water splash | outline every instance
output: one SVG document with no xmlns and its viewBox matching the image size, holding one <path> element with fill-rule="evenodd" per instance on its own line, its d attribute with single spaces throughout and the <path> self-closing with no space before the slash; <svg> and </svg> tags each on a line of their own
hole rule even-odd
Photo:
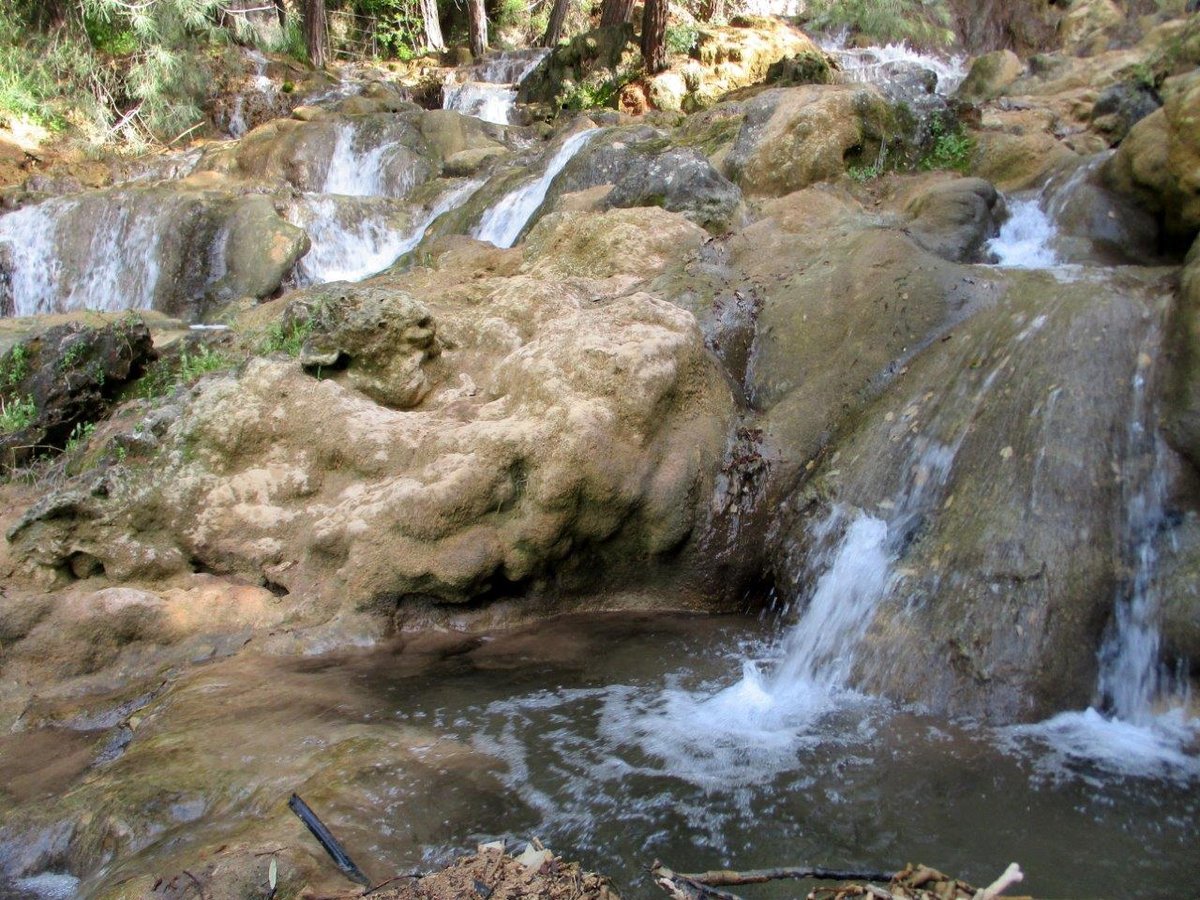
<svg viewBox="0 0 1200 900">
<path fill-rule="evenodd" d="M 496 124 L 509 124 L 517 96 L 517 88 L 548 54 L 550 50 L 538 50 L 533 52 L 501 53 L 466 70 L 466 78 L 460 83 L 455 81 L 457 74 L 450 77 L 443 86 L 443 108 Z"/>
<path fill-rule="evenodd" d="M 841 34 L 819 41 L 819 47 L 835 59 L 840 69 L 840 80 L 846 83 L 863 83 L 878 84 L 892 78 L 897 67 L 906 66 L 932 71 L 937 76 L 936 93 L 946 97 L 954 92 L 966 77 L 966 58 L 962 56 L 942 57 L 921 53 L 900 42 L 864 48 L 846 48 L 846 35 Z"/>
<path fill-rule="evenodd" d="M 416 177 L 412 166 L 406 166 L 400 178 L 395 180 L 390 172 L 392 159 L 402 146 L 394 141 L 384 141 L 364 151 L 359 148 L 360 139 L 353 123 L 343 123 L 339 127 L 335 144 L 328 166 L 321 193 L 360 197 L 403 197 L 416 185 Z"/>
<path fill-rule="evenodd" d="M 1002 226 L 998 236 L 987 242 L 986 249 L 996 257 L 1000 267 L 1031 269 L 1050 268 L 1061 263 L 1052 246 L 1057 232 L 1053 222 L 1042 207 L 1041 199 L 1041 195 L 1009 200 L 1009 217 Z"/>
<path fill-rule="evenodd" d="M 75 198 L 56 198 L 16 210 L 0 218 L 0 311 L 10 315 L 23 316 L 79 309 L 110 311 L 151 308 L 159 281 L 159 245 L 165 234 L 173 208 L 169 204 L 156 216 L 131 203 L 111 202 L 82 204 Z M 68 240 L 82 250 L 77 277 L 71 278 L 63 263 L 64 243 Z"/>
<path fill-rule="evenodd" d="M 595 136 L 599 129 L 589 129 L 574 134 L 567 138 L 546 164 L 541 176 L 526 183 L 503 197 L 485 212 L 479 223 L 471 232 L 472 236 L 501 248 L 511 247 L 542 204 L 553 180 L 579 151 Z"/>
<path fill-rule="evenodd" d="M 304 195 L 289 211 L 289 221 L 306 230 L 312 242 L 312 248 L 300 261 L 297 268 L 299 281 L 305 285 L 338 281 L 357 281 L 381 271 L 418 245 L 436 218 L 466 201 L 483 183 L 479 180 L 470 180 L 452 187 L 413 223 L 409 221 L 409 205 L 384 198 L 356 198 L 325 195 Z M 402 219 L 405 227 L 396 227 Z"/>
</svg>

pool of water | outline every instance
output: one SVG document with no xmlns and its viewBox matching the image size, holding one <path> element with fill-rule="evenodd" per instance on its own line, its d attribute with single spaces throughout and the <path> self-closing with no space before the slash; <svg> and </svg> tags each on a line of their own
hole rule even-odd
<svg viewBox="0 0 1200 900">
<path fill-rule="evenodd" d="M 204 847 L 234 840 L 304 841 L 284 804 L 293 788 L 307 798 L 373 878 L 432 864 L 491 836 L 538 837 L 558 852 L 612 876 L 628 896 L 655 896 L 644 870 L 657 858 L 680 871 L 808 864 L 890 870 L 918 860 L 983 885 L 1016 860 L 1028 875 L 1022 890 L 1037 896 L 1158 897 L 1195 883 L 1199 795 L 1194 753 L 1132 770 L 1093 762 L 1055 742 L 1053 729 L 997 730 L 935 719 L 844 690 L 793 697 L 783 710 L 765 711 L 754 673 L 771 669 L 778 624 L 749 619 L 627 614 L 568 618 L 492 636 L 410 635 L 390 646 L 299 660 L 247 655 L 198 668 L 135 715 L 127 748 L 113 760 L 112 731 L 72 736 L 71 753 L 55 766 L 30 765 L 29 754 L 44 754 L 52 729 L 8 736 L 0 749 L 4 853 L 10 860 L 66 821 L 117 822 L 106 833 L 76 842 L 111 849 L 44 858 L 45 869 L 84 876 L 81 894 L 130 873 L 153 872 Z M 757 888 L 753 897 L 795 896 L 795 885 Z"/>
</svg>

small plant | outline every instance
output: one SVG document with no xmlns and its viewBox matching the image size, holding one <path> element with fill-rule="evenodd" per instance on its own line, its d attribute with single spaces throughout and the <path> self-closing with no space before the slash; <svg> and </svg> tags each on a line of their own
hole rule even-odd
<svg viewBox="0 0 1200 900">
<path fill-rule="evenodd" d="M 10 434 L 23 430 L 33 423 L 37 415 L 37 407 L 32 397 L 12 398 L 6 399 L 0 396 L 0 434 Z"/>
<path fill-rule="evenodd" d="M 189 354 L 185 349 L 180 356 L 179 379 L 184 382 L 191 382 L 202 375 L 228 367 L 231 361 L 225 354 L 207 347 L 202 347 L 195 353 Z"/>
<path fill-rule="evenodd" d="M 847 169 L 847 176 L 853 181 L 859 184 L 865 184 L 880 177 L 883 173 L 882 165 L 877 161 L 876 164 L 852 166 Z"/>
<path fill-rule="evenodd" d="M 293 321 L 286 325 L 281 321 L 273 324 L 267 332 L 258 349 L 260 353 L 269 354 L 282 352 L 291 357 L 297 357 L 308 338 L 311 334 L 314 326 L 312 319 L 300 321 Z"/>
<path fill-rule="evenodd" d="M 668 52 L 672 54 L 689 54 L 696 45 L 699 35 L 698 29 L 693 25 L 685 24 L 666 27 L 665 42 Z"/>
<path fill-rule="evenodd" d="M 57 364 L 57 368 L 59 372 L 64 372 L 73 367 L 82 359 L 86 352 L 86 346 L 80 341 L 69 346 L 62 354 Z"/>
<path fill-rule="evenodd" d="M 29 355 L 28 348 L 22 344 L 14 347 L 0 359 L 0 389 L 15 387 L 26 378 L 29 373 Z"/>
<path fill-rule="evenodd" d="M 974 142 L 961 126 L 957 125 L 952 129 L 947 129 L 941 120 L 935 119 L 931 125 L 932 147 L 920 162 L 919 167 L 924 170 L 950 170 L 964 172 L 968 170 L 974 149 Z"/>
<path fill-rule="evenodd" d="M 163 357 L 151 364 L 146 373 L 140 380 L 137 387 L 137 396 L 143 399 L 154 399 L 168 395 L 177 385 L 190 382 L 204 374 L 229 367 L 233 362 L 231 358 L 220 352 L 205 346 L 194 352 L 182 351 L 178 357 Z"/>
<path fill-rule="evenodd" d="M 96 425 L 93 421 L 88 423 L 77 423 L 72 430 L 69 436 L 64 449 L 68 453 L 72 453 L 89 442 L 95 431 Z"/>
</svg>

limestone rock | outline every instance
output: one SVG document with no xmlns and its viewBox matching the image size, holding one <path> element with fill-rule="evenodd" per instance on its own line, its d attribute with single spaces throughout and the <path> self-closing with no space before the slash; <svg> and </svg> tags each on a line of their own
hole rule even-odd
<svg viewBox="0 0 1200 900">
<path fill-rule="evenodd" d="M 277 290 L 285 276 L 292 270 L 298 260 L 310 250 L 311 242 L 305 231 L 287 222 L 279 216 L 269 198 L 261 196 L 249 196 L 239 203 L 226 221 L 224 275 L 211 286 L 209 293 L 214 300 L 227 301 L 247 296 L 257 298 L 269 296 Z"/>
<path fill-rule="evenodd" d="M 907 230 L 915 242 L 926 250 L 951 261 L 968 262 L 977 260 L 986 241 L 998 232 L 998 215 L 1003 209 L 1001 198 L 993 185 L 980 178 L 963 178 L 937 185 L 911 200 L 905 211 L 914 218 Z"/>
<path fill-rule="evenodd" d="M 1136 197 L 1150 210 L 1162 216 L 1167 234 L 1177 240 L 1188 242 L 1200 229 L 1200 127 L 1200 71 L 1189 75 L 1171 79 L 1163 87 L 1164 107 L 1136 123 L 1105 170 L 1105 179 L 1114 190 Z"/>
<path fill-rule="evenodd" d="M 1001 95 L 1008 86 L 1018 79 L 1024 70 L 1024 66 L 1014 52 L 1006 49 L 986 54 L 975 59 L 967 76 L 958 90 L 958 97 L 971 102 L 979 102 L 993 99 Z"/>
<path fill-rule="evenodd" d="M 289 305 L 284 316 L 284 328 L 301 329 L 309 333 L 300 353 L 301 365 L 330 371 L 330 377 L 341 378 L 379 403 L 395 409 L 407 409 L 417 406 L 433 386 L 428 367 L 441 354 L 441 345 L 436 336 L 434 323 L 428 308 L 404 293 L 338 283 L 321 286 Z"/>
<path fill-rule="evenodd" d="M 876 160 L 883 140 L 896 138 L 891 109 L 879 93 L 871 87 L 850 85 L 811 85 L 793 88 L 778 88 L 763 92 L 746 103 L 746 117 L 737 138 L 724 163 L 726 174 L 749 194 L 778 196 L 842 174 L 850 162 Z"/>
<path fill-rule="evenodd" d="M 0 473 L 23 463 L 45 449 L 64 446 L 76 428 L 105 417 L 125 385 L 143 372 L 145 366 L 156 357 L 148 328 L 140 320 L 130 319 L 95 328 L 70 323 L 53 327 L 29 337 L 0 357 L 0 398 L 8 408 L 31 404 L 29 419 L 18 428 L 0 433 Z"/>
<path fill-rule="evenodd" d="M 681 213 L 691 221 L 711 231 L 721 233 L 736 224 L 742 208 L 742 196 L 740 190 L 713 167 L 706 158 L 693 149 L 672 148 L 642 161 L 642 165 L 631 168 L 617 181 L 606 202 L 613 207 L 660 206 L 668 211 Z"/>
</svg>

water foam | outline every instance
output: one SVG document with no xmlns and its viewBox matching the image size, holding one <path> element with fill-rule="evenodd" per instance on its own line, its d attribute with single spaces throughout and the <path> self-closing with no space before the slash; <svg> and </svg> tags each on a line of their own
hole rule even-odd
<svg viewBox="0 0 1200 900">
<path fill-rule="evenodd" d="M 574 134 L 567 138 L 546 164 L 542 174 L 506 195 L 485 212 L 479 223 L 471 232 L 472 236 L 501 248 L 512 247 L 522 231 L 544 201 L 554 179 L 570 161 L 600 129 L 589 129 Z"/>
<path fill-rule="evenodd" d="M 1035 196 L 1011 200 L 1009 204 L 1009 217 L 1002 226 L 998 235 L 987 243 L 986 249 L 996 257 L 1000 267 L 1031 269 L 1050 268 L 1058 265 L 1060 261 L 1051 244 L 1057 232 L 1051 218 L 1042 208 L 1040 198 Z"/>
</svg>

